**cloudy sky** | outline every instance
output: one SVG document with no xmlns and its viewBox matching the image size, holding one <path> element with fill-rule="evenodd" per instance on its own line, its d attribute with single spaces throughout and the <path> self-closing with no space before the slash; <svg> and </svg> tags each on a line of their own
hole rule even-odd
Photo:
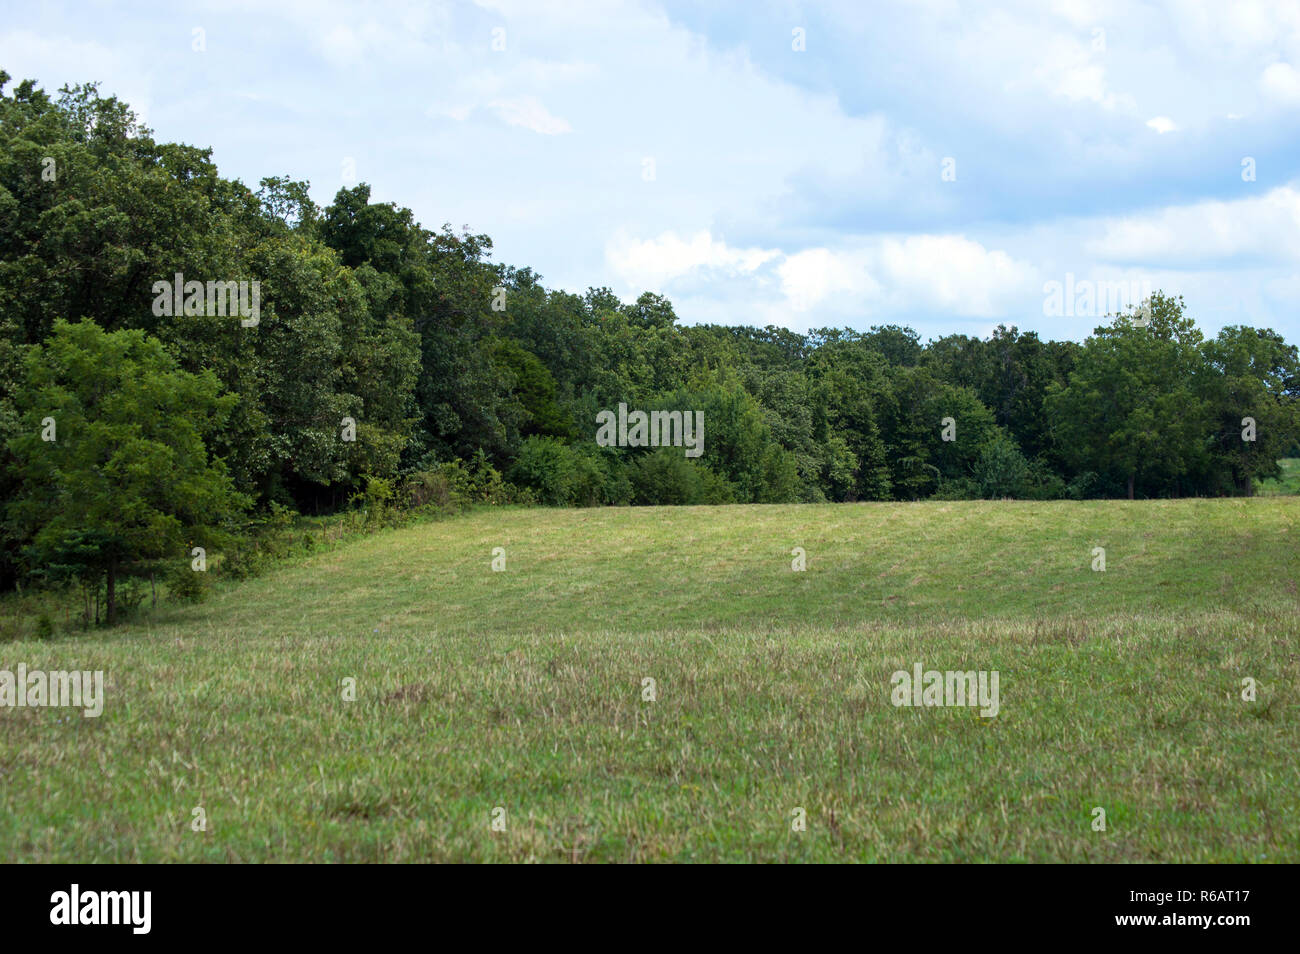
<svg viewBox="0 0 1300 954">
<path fill-rule="evenodd" d="M 954 332 L 984 335 L 1001 321 L 1057 338 L 1082 339 L 1100 320 L 1083 303 L 1059 315 L 1049 303 L 1052 282 L 1180 292 L 1207 332 L 1235 323 L 1269 326 L 1300 342 L 1300 2 L 1169 2 L 1042 0 L 988 4 L 943 1 L 663 3 L 659 0 L 360 4 L 223 0 L 218 3 L 8 3 L 0 34 L 0 67 L 48 88 L 91 80 L 133 104 L 161 139 L 212 147 L 221 172 L 254 186 L 266 174 L 308 179 L 322 204 L 342 185 L 369 182 L 375 199 L 407 205 L 425 225 L 454 224 L 493 236 L 496 261 L 533 267 L 551 287 L 609 286 L 628 300 L 646 289 L 669 295 L 682 321 L 808 327 L 907 323 L 927 337 Z"/>
</svg>

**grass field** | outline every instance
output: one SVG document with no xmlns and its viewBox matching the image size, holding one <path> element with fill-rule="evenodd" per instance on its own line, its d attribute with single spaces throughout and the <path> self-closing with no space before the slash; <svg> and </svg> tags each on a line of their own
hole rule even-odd
<svg viewBox="0 0 1300 954">
<path fill-rule="evenodd" d="M 0 861 L 847 860 L 872 861 L 1300 861 L 1300 497 L 1150 502 L 948 503 L 486 511 L 377 534 L 218 591 L 201 606 L 161 604 L 148 620 L 109 630 L 0 644 L 0 668 L 105 670 L 108 701 L 97 720 L 70 709 L 0 709 Z M 998 670 L 1001 712 L 989 719 L 968 708 L 895 708 L 889 677 L 918 663 L 937 670 Z M 792 548 L 806 550 L 806 572 L 792 571 Z M 1242 700 L 1243 678 L 1257 679 L 1258 699 Z M 192 831 L 192 810 L 203 807 L 207 831 Z M 505 571 L 492 571 L 493 547 L 505 548 Z M 1094 547 L 1105 547 L 1106 571 L 1093 571 Z M 806 811 L 806 831 L 791 830 L 794 809 Z M 1092 830 L 1096 807 L 1106 810 L 1106 831 Z M 344 679 L 356 679 L 356 701 L 344 701 Z M 504 832 L 490 825 L 496 808 L 504 808 Z"/>
<path fill-rule="evenodd" d="M 1258 493 L 1265 496 L 1288 495 L 1300 495 L 1300 458 L 1286 458 L 1278 461 L 1282 472 L 1281 477 L 1258 482 Z"/>
</svg>

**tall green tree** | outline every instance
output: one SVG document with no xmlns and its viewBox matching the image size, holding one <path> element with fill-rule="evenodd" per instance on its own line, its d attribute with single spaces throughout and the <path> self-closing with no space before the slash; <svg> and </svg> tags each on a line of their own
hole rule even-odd
<svg viewBox="0 0 1300 954">
<path fill-rule="evenodd" d="M 108 623 L 117 621 L 117 581 L 153 559 L 189 560 L 189 546 L 207 544 L 220 535 L 222 521 L 249 505 L 248 499 L 236 491 L 222 461 L 209 456 L 204 439 L 217 430 L 234 403 L 211 373 L 194 374 L 182 371 L 160 343 L 137 330 L 106 332 L 90 320 L 73 324 L 59 319 L 46 343 L 33 347 L 26 358 L 26 378 L 17 395 L 22 431 L 8 442 L 19 480 L 18 492 L 7 508 L 7 520 L 20 538 L 32 541 L 27 554 L 35 569 L 65 560 L 72 551 L 86 571 L 99 575 L 106 583 Z"/>
<path fill-rule="evenodd" d="M 1087 339 L 1066 385 L 1053 385 L 1047 397 L 1048 411 L 1055 423 L 1054 433 L 1063 457 L 1079 471 L 1091 470 L 1121 480 L 1131 500 L 1140 488 L 1148 495 L 1186 493 L 1193 488 L 1188 480 L 1206 467 L 1210 432 L 1210 404 L 1200 393 L 1205 368 L 1199 348 L 1201 336 L 1185 313 L 1183 300 L 1157 293 L 1150 298 L 1150 326 L 1142 327 L 1129 316 L 1120 316 Z"/>
<path fill-rule="evenodd" d="M 1204 342 L 1202 350 L 1212 372 L 1205 376 L 1205 394 L 1214 411 L 1213 451 L 1219 477 L 1230 486 L 1213 488 L 1219 491 L 1251 495 L 1256 479 L 1280 476 L 1279 460 L 1300 438 L 1300 363 L 1295 345 L 1287 345 L 1281 336 L 1270 330 L 1229 325 L 1215 339 Z"/>
</svg>

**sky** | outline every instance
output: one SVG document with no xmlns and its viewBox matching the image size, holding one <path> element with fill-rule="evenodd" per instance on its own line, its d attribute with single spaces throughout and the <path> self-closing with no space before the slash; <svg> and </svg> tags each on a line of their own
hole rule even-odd
<svg viewBox="0 0 1300 954">
<path fill-rule="evenodd" d="M 1032 0 L 987 4 L 939 0 L 818 2 L 606 0 L 430 2 L 17 3 L 7 0 L 0 28 L 0 68 L 50 89 L 90 80 L 130 103 L 159 139 L 210 147 L 221 174 L 252 186 L 269 174 L 309 180 L 315 201 L 327 204 L 339 188 L 369 182 L 373 201 L 395 201 L 429 228 L 449 224 L 492 236 L 494 261 L 532 268 L 552 288 L 609 287 L 629 302 L 644 290 L 667 295 L 683 323 L 774 325 L 795 329 L 905 323 L 926 339 L 952 333 L 986 336 L 1001 322 L 1057 339 L 1083 340 L 1111 312 L 1156 289 L 1181 296 L 1207 335 L 1230 323 L 1267 327 L 1300 341 L 1300 2 Z"/>
</svg>

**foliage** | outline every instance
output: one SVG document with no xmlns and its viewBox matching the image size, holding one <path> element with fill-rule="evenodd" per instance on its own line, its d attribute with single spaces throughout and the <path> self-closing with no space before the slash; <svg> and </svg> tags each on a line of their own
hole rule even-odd
<svg viewBox="0 0 1300 954">
<path fill-rule="evenodd" d="M 454 511 L 477 504 L 530 503 L 571 506 L 681 503 L 916 500 L 931 496 L 1056 497 L 1250 495 L 1257 486 L 1280 489 L 1278 459 L 1300 453 L 1300 362 L 1295 348 L 1271 330 L 1232 325 L 1205 341 L 1179 299 L 1158 292 L 1149 300 L 1150 324 L 1114 315 L 1083 343 L 1043 341 L 1033 332 L 999 325 L 987 339 L 954 334 L 924 343 L 914 330 L 885 322 L 868 330 L 682 325 L 670 301 L 648 291 L 628 303 L 604 287 L 577 294 L 548 288 L 532 269 L 493 263 L 490 236 L 419 224 L 409 208 L 373 200 L 368 184 L 342 189 L 323 207 L 311 200 L 309 183 L 272 174 L 254 190 L 219 175 L 209 149 L 157 142 L 125 104 L 89 85 L 61 89 L 57 97 L 0 73 L 0 448 L 0 496 L 11 502 L 0 538 L 0 586 L 94 579 L 183 555 L 202 522 L 212 533 L 247 503 L 259 514 L 341 514 L 354 523 L 387 527 L 414 510 Z M 596 414 L 618 407 L 703 413 L 703 456 L 686 458 L 682 448 L 596 446 Z M 179 390 L 96 368 L 86 380 L 112 393 L 89 395 L 68 375 L 31 379 L 26 361 L 70 358 L 64 318 L 89 342 L 95 326 Z M 189 281 L 259 283 L 259 319 L 249 326 L 232 314 L 156 314 L 154 284 L 181 273 Z M 255 573 L 272 558 L 281 534 L 257 522 L 220 556 L 227 574 Z M 69 396 L 106 415 L 99 430 L 77 430 L 73 401 L 67 443 L 48 454 L 34 428 Z M 71 517 L 46 517 L 60 494 L 70 494 Z M 55 460 L 84 477 L 65 486 L 55 482 Z"/>
<path fill-rule="evenodd" d="M 236 491 L 222 461 L 209 457 L 204 442 L 233 404 L 210 371 L 197 375 L 181 371 L 159 343 L 138 331 L 106 332 L 89 320 L 73 324 L 59 320 L 47 341 L 28 350 L 24 386 L 18 390 L 16 407 L 24 428 L 8 442 L 19 490 L 7 509 L 11 534 L 31 542 L 25 550 L 32 565 L 80 579 L 106 579 L 108 623 L 116 622 L 116 580 L 137 571 L 143 561 L 170 557 L 184 561 L 193 542 L 210 545 L 221 538 L 221 522 L 247 505 L 247 498 Z"/>
</svg>

